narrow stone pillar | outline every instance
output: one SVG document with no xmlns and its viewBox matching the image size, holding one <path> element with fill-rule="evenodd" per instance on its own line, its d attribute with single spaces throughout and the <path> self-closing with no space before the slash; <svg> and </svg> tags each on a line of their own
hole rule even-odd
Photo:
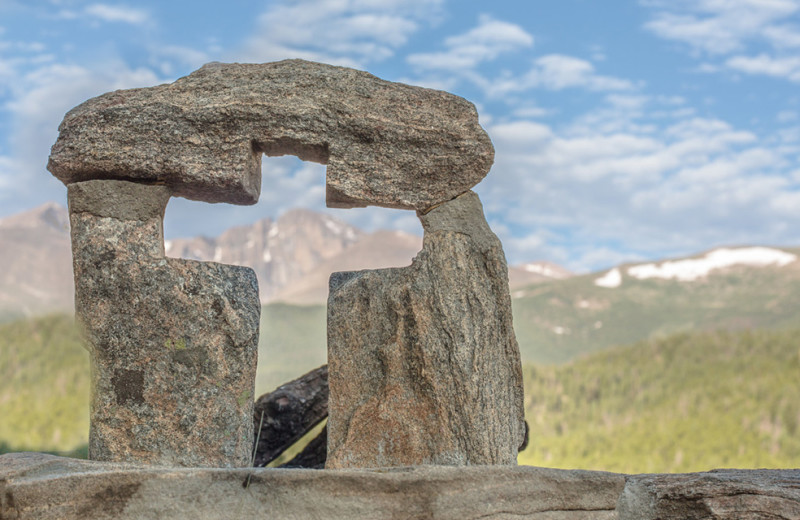
<svg viewBox="0 0 800 520">
<path fill-rule="evenodd" d="M 165 258 L 163 240 L 163 215 L 171 193 L 168 187 L 115 180 L 93 180 L 69 184 L 68 190 L 76 295 L 76 315 L 84 329 L 92 363 L 92 391 L 89 459 L 132 462 L 160 465 L 230 467 L 247 467 L 253 443 L 252 417 L 260 309 L 256 276 L 250 268 Z"/>
<path fill-rule="evenodd" d="M 425 231 L 423 248 L 409 267 L 333 274 L 331 278 L 328 305 L 329 407 L 327 468 L 395 466 L 425 464 L 458 465 L 515 464 L 518 450 L 525 436 L 522 377 L 518 346 L 513 331 L 506 262 L 501 245 L 486 223 L 478 196 L 471 191 L 420 216 Z"/>
</svg>

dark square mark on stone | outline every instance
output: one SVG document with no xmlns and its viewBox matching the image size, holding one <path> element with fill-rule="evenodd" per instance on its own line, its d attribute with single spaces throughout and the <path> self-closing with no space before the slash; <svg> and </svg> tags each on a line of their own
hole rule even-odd
<svg viewBox="0 0 800 520">
<path fill-rule="evenodd" d="M 115 392 L 117 403 L 122 405 L 130 401 L 137 403 L 144 403 L 143 395 L 144 377 L 142 371 L 136 370 L 123 369 L 117 371 L 112 378 L 112 383 Z"/>
</svg>

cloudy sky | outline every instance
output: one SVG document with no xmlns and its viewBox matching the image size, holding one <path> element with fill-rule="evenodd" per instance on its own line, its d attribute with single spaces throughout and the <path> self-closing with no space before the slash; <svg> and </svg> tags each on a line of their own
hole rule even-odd
<svg viewBox="0 0 800 520">
<path fill-rule="evenodd" d="M 496 148 L 496 163 L 488 176 L 476 189 L 511 263 L 547 259 L 580 271 L 598 270 L 623 261 L 684 255 L 720 245 L 754 244 L 800 246 L 800 0 L 343 0 L 228 0 L 95 2 L 76 0 L 0 0 L 0 218 L 52 200 L 65 203 L 65 188 L 45 171 L 46 159 L 64 112 L 86 99 L 110 90 L 168 83 L 210 61 L 263 62 L 295 57 L 361 68 L 382 78 L 451 91 L 475 103 Z M 262 200 L 254 207 L 199 204 L 173 198 L 167 210 L 167 236 L 214 235 L 229 226 L 280 214 L 292 206 L 324 209 L 324 167 L 290 158 L 264 158 Z M 380 209 L 326 210 L 363 228 L 395 227 L 421 233 L 413 213 Z"/>
</svg>

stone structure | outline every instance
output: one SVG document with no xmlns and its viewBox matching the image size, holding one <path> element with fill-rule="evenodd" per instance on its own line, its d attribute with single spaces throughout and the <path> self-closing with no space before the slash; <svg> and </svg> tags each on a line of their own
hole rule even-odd
<svg viewBox="0 0 800 520">
<path fill-rule="evenodd" d="M 474 106 L 460 97 L 444 92 L 388 82 L 362 71 L 297 60 L 258 65 L 210 64 L 172 84 L 106 93 L 69 111 L 59 129 L 61 134 L 52 149 L 48 169 L 65 183 L 100 178 L 116 178 L 147 182 L 163 182 L 170 186 L 174 195 L 200 201 L 251 204 L 258 200 L 261 181 L 260 154 L 271 156 L 293 154 L 302 159 L 327 164 L 327 194 L 330 207 L 350 207 L 372 205 L 422 210 L 463 193 L 481 180 L 488 172 L 495 156 L 490 140 L 479 124 Z"/>
<path fill-rule="evenodd" d="M 559 520 L 800 519 L 800 470 L 725 470 L 699 474 L 626 476 L 607 473 L 514 467 L 517 449 L 526 439 L 519 355 L 512 327 L 506 265 L 500 244 L 487 225 L 477 196 L 468 190 L 487 174 L 494 153 L 470 103 L 445 93 L 385 82 L 359 71 L 294 60 L 266 65 L 210 65 L 170 85 L 110 93 L 84 103 L 66 115 L 48 167 L 68 186 L 78 318 L 85 329 L 93 366 L 90 458 L 113 462 L 80 461 L 41 454 L 0 455 L 0 519 L 145 518 L 315 517 L 338 518 L 531 518 Z M 486 466 L 457 468 L 437 467 L 330 471 L 156 467 L 152 465 L 245 467 L 253 442 L 253 394 L 260 306 L 254 272 L 246 268 L 165 258 L 162 214 L 171 195 L 213 202 L 252 203 L 258 199 L 260 154 L 289 154 L 328 164 L 327 191 L 330 206 L 378 205 L 418 210 L 425 232 L 423 249 L 409 268 L 333 274 L 329 302 L 329 437 L 322 435 L 301 459 L 319 462 L 328 437 L 328 468 L 355 468 L 420 464 Z M 271 410 L 288 403 L 319 418 L 324 410 L 318 384 L 312 395 L 298 388 L 266 399 L 259 405 Z M 269 422 L 266 430 L 305 431 L 312 422 L 298 416 L 289 430 Z"/>
<path fill-rule="evenodd" d="M 424 247 L 409 267 L 333 274 L 328 305 L 328 345 L 330 397 L 328 431 L 328 468 L 395 466 L 425 464 L 456 465 L 516 464 L 517 453 L 525 438 L 522 379 L 518 347 L 513 332 L 506 263 L 500 242 L 487 226 L 478 196 L 470 192 L 420 215 L 424 230 Z"/>
<path fill-rule="evenodd" d="M 162 221 L 169 194 L 168 187 L 112 180 L 95 180 L 70 184 L 68 192 L 76 289 L 76 313 L 85 332 L 92 361 L 92 395 L 89 457 L 96 460 L 144 462 L 158 465 L 240 467 L 249 465 L 252 443 L 252 417 L 260 308 L 255 275 L 249 268 L 165 258 Z"/>
<path fill-rule="evenodd" d="M 477 196 L 468 190 L 487 174 L 495 153 L 471 103 L 448 93 L 383 81 L 365 72 L 296 60 L 261 65 L 211 64 L 169 85 L 108 93 L 86 102 L 66 114 L 47 167 L 69 187 L 77 313 L 86 330 L 94 372 L 90 453 L 92 459 L 197 466 L 245 466 L 252 441 L 253 390 L 259 309 L 255 277 L 249 269 L 164 258 L 162 217 L 170 195 L 211 202 L 255 203 L 260 191 L 260 155 L 290 155 L 327 164 L 327 203 L 332 207 L 375 205 L 419 210 L 426 232 L 424 250 L 410 269 L 334 276 L 329 322 L 332 326 L 330 438 L 333 467 L 417 464 L 513 464 L 524 437 L 520 359 L 512 328 L 506 266 L 500 243 L 486 225 Z"/>
</svg>

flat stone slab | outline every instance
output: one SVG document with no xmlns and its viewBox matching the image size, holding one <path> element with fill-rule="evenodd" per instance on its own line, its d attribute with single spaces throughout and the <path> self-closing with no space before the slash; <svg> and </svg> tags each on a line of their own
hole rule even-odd
<svg viewBox="0 0 800 520">
<path fill-rule="evenodd" d="M 180 519 L 275 518 L 378 519 L 443 519 L 628 520 L 745 519 L 800 520 L 800 470 L 719 470 L 696 474 L 627 475 L 579 470 L 561 470 L 521 466 L 477 466 L 457 467 L 427 466 L 365 470 L 236 469 L 150 467 L 64 458 L 38 453 L 15 453 L 0 456 L 0 519 Z"/>
<path fill-rule="evenodd" d="M 479 124 L 475 106 L 462 98 L 445 92 L 384 81 L 364 71 L 298 60 L 261 64 L 210 64 L 171 84 L 111 92 L 89 100 L 69 111 L 58 129 L 60 134 L 51 151 L 48 169 L 65 184 L 94 179 L 113 179 L 166 183 L 175 195 L 200 201 L 251 204 L 258 200 L 261 182 L 261 154 L 275 156 L 291 154 L 305 160 L 327 164 L 327 200 L 330 207 L 354 207 L 370 205 L 422 210 L 466 192 L 487 174 L 495 157 L 491 141 Z"/>
<path fill-rule="evenodd" d="M 721 520 L 764 519 L 800 519 L 800 470 L 749 470 L 723 469 L 703 473 L 638 475 L 630 478 L 618 506 L 620 518 L 647 520 L 672 519 L 717 519 Z"/>
<path fill-rule="evenodd" d="M 201 469 L 147 468 L 130 465 L 84 461 L 31 453 L 0 455 L 0 519 L 152 519 L 307 518 L 343 519 L 446 519 L 461 520 L 483 518 L 512 519 L 613 519 L 617 499 L 626 483 L 623 476 L 599 472 L 569 471 L 524 467 L 412 467 L 381 470 L 221 469 Z"/>
</svg>

